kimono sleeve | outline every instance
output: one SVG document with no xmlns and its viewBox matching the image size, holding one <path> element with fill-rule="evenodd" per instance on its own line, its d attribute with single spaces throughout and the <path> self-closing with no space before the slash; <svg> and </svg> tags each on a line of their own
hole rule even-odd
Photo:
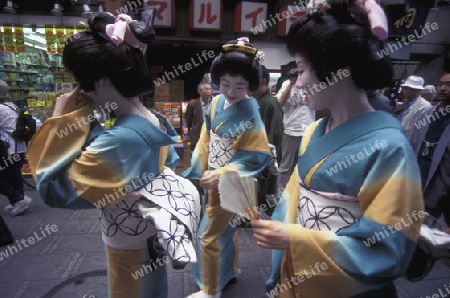
<svg viewBox="0 0 450 298">
<path fill-rule="evenodd" d="M 92 121 L 80 121 L 80 119 L 89 119 L 90 107 L 85 107 L 69 114 L 48 119 L 31 141 L 27 154 L 37 186 L 37 190 L 48 205 L 53 207 L 68 208 L 87 208 L 91 207 L 104 208 L 119 203 L 128 192 L 139 190 L 136 186 L 141 184 L 130 182 L 137 181 L 146 172 L 146 177 L 155 177 L 159 172 L 154 150 L 147 145 L 136 131 L 141 131 L 146 134 L 145 130 L 140 128 L 147 120 L 134 118 L 137 122 L 129 121 L 126 127 L 115 126 L 112 130 L 105 131 L 91 128 Z M 89 144 L 85 141 L 93 139 Z"/>
<path fill-rule="evenodd" d="M 176 168 L 180 161 L 180 158 L 173 145 L 169 145 L 171 146 L 168 146 L 168 152 L 167 157 L 164 165 L 170 168 Z"/>
<path fill-rule="evenodd" d="M 202 126 L 201 130 L 200 137 L 192 154 L 191 161 L 191 166 L 182 173 L 181 174 L 184 178 L 197 180 L 201 178 L 203 174 L 208 168 L 208 159 L 210 136 L 210 129 L 207 128 L 206 121 Z"/>
</svg>

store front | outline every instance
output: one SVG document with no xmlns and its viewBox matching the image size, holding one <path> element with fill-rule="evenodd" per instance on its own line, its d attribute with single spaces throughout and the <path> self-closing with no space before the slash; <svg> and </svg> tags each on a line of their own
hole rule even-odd
<svg viewBox="0 0 450 298">
<path fill-rule="evenodd" d="M 148 107 L 166 113 L 169 109 L 167 103 L 172 103 L 177 108 L 170 108 L 172 114 L 177 116 L 172 123 L 181 132 L 183 123 L 182 114 L 177 112 L 178 106 L 182 109 L 183 103 L 198 97 L 197 88 L 203 77 L 209 70 L 214 57 L 223 43 L 241 36 L 249 36 L 256 47 L 265 53 L 264 65 L 274 74 L 278 74 L 281 66 L 292 60 L 286 51 L 285 38 L 290 25 L 298 17 L 306 12 L 293 0 L 274 1 L 270 0 L 252 1 L 193 0 L 185 1 L 166 0 L 158 1 L 118 0 L 90 1 L 91 11 L 97 11 L 101 8 L 114 14 L 141 11 L 141 17 L 143 11 L 158 4 L 154 25 L 158 39 L 148 49 L 147 57 L 154 79 L 154 92 L 142 99 Z M 81 2 L 65 1 L 62 16 L 56 17 L 52 9 L 54 1 L 45 0 L 21 7 L 16 15 L 0 13 L 0 78 L 12 85 L 11 97 L 21 107 L 28 107 L 33 113 L 38 114 L 44 119 L 51 114 L 50 109 L 57 94 L 70 90 L 73 86 L 73 79 L 61 66 L 61 55 L 64 44 L 64 39 L 82 29 L 79 25 L 80 20 L 86 22 L 85 7 Z M 385 51 L 394 61 L 394 79 L 392 91 L 392 99 L 398 94 L 397 84 L 408 74 L 417 72 L 428 81 L 433 82 L 440 67 L 431 67 L 431 62 L 443 56 L 443 46 L 449 43 L 442 31 L 448 26 L 449 9 L 440 6 L 438 11 L 428 14 L 432 0 L 409 0 L 404 3 L 386 0 L 386 10 L 390 25 L 388 42 L 393 44 Z M 399 43 L 399 39 L 416 33 L 426 22 L 438 24 L 440 30 L 431 30 L 417 42 Z M 271 18 L 276 12 L 284 17 L 279 21 Z M 189 63 L 189 71 L 184 71 Z"/>
<path fill-rule="evenodd" d="M 34 114 L 43 121 L 51 115 L 53 103 L 56 98 L 57 94 L 67 92 L 73 89 L 75 83 L 73 77 L 63 69 L 61 58 L 62 51 L 67 37 L 77 33 L 80 28 L 72 27 L 66 27 L 46 26 L 38 24 L 34 25 L 15 25 L 11 26 L 5 25 L 0 26 L 0 79 L 6 81 L 10 87 L 10 97 L 13 102 L 22 109 L 27 108 L 30 113 Z"/>
</svg>

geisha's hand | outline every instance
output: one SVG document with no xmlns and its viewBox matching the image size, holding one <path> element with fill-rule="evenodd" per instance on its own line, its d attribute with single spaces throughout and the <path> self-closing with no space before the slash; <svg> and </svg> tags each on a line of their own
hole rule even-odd
<svg viewBox="0 0 450 298">
<path fill-rule="evenodd" d="M 82 87 L 78 86 L 71 91 L 72 92 L 65 93 L 57 97 L 55 103 L 53 117 L 64 115 L 72 112 L 81 108 L 87 104 L 92 105 L 93 103 L 92 98 L 86 94 L 80 92 Z"/>
<path fill-rule="evenodd" d="M 253 236 L 257 241 L 257 245 L 263 248 L 269 249 L 286 250 L 290 248 L 289 234 L 287 224 L 283 223 L 279 221 L 265 220 L 252 220 L 251 225 L 253 229 Z"/>
<path fill-rule="evenodd" d="M 215 171 L 205 171 L 199 182 L 200 182 L 200 186 L 206 189 L 212 189 L 218 186 L 220 174 L 219 174 Z"/>
</svg>

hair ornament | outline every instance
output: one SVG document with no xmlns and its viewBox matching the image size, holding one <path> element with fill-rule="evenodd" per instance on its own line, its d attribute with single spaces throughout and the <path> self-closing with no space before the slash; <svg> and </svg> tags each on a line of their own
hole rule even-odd
<svg viewBox="0 0 450 298">
<path fill-rule="evenodd" d="M 309 1 L 306 6 L 309 10 L 310 12 L 310 14 L 317 13 L 321 13 L 326 14 L 327 11 L 330 7 L 327 2 L 326 0 L 309 0 Z"/>
<path fill-rule="evenodd" d="M 222 46 L 223 53 L 231 52 L 232 51 L 236 51 L 243 52 L 252 56 L 256 55 L 258 50 L 250 44 L 248 37 L 242 37 L 237 39 L 236 43 L 229 43 Z"/>
<path fill-rule="evenodd" d="M 129 25 L 138 21 L 132 19 L 129 15 L 124 14 L 120 14 L 116 17 L 115 24 L 107 24 L 105 31 L 108 36 L 114 44 L 118 45 L 124 42 L 135 48 L 140 48 L 143 53 L 147 46 L 147 45 L 139 41 L 131 31 Z"/>
<path fill-rule="evenodd" d="M 259 50 L 255 55 L 255 59 L 260 63 L 264 61 L 265 57 L 265 53 L 263 51 Z"/>
<path fill-rule="evenodd" d="M 352 12 L 359 13 L 359 14 L 367 16 L 371 27 L 372 34 L 380 40 L 385 40 L 388 36 L 388 21 L 383 9 L 380 5 L 380 0 L 357 0 L 348 8 Z"/>
</svg>

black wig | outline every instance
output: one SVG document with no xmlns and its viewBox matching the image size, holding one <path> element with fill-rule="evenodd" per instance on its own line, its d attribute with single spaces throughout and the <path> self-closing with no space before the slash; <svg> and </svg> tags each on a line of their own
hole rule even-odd
<svg viewBox="0 0 450 298">
<path fill-rule="evenodd" d="M 94 83 L 102 78 L 109 78 L 112 83 L 120 94 L 125 97 L 133 97 L 149 93 L 152 88 L 152 78 L 143 53 L 139 48 L 135 48 L 124 42 L 116 46 L 107 35 L 105 31 L 106 25 L 115 23 L 115 18 L 112 14 L 106 13 L 97 13 L 88 20 L 89 29 L 85 31 L 70 37 L 66 42 L 63 52 L 63 63 L 66 69 L 70 70 L 77 81 L 85 92 L 89 92 L 94 90 Z M 142 22 L 136 22 L 129 25 L 131 31 L 139 41 L 149 45 L 155 38 L 155 34 L 153 29 Z"/>
<path fill-rule="evenodd" d="M 308 61 L 320 81 L 324 81 L 339 69 L 348 67 L 351 73 L 353 81 L 358 88 L 371 90 L 385 87 L 391 83 L 392 73 L 392 66 L 389 56 L 385 56 L 381 51 L 384 47 L 384 43 L 371 34 L 369 22 L 365 19 L 356 21 L 353 16 L 348 10 L 349 1 L 341 0 L 327 0 L 331 8 L 325 13 L 317 12 L 300 17 L 290 27 L 287 38 L 287 48 L 290 54 L 300 54 Z"/>
<path fill-rule="evenodd" d="M 211 79 L 214 84 L 219 85 L 221 77 L 227 74 L 231 76 L 242 76 L 249 84 L 249 91 L 253 92 L 257 90 L 261 83 L 261 69 L 257 57 L 257 50 L 251 43 L 245 43 L 244 47 L 239 47 L 238 43 L 235 39 L 222 46 L 222 53 L 213 60 L 210 71 L 211 75 Z"/>
</svg>

